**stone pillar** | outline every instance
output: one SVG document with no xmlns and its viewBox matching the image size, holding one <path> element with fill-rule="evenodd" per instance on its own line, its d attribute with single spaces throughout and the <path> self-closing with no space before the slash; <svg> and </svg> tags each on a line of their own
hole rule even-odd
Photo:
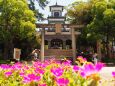
<svg viewBox="0 0 115 86">
<path fill-rule="evenodd" d="M 41 33 L 42 37 L 41 35 L 41 60 L 43 63 L 44 59 L 44 38 L 45 32 L 45 28 L 42 28 Z"/>
<path fill-rule="evenodd" d="M 73 59 L 74 64 L 76 60 L 76 40 L 75 33 L 75 29 L 73 28 L 71 28 L 71 32 L 72 42 L 72 47 Z"/>
</svg>

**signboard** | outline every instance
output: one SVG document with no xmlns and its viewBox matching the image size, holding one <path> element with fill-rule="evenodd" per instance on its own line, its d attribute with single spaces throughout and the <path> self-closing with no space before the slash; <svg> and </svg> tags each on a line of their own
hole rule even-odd
<svg viewBox="0 0 115 86">
<path fill-rule="evenodd" d="M 14 59 L 18 60 L 19 61 L 20 60 L 21 50 L 22 49 L 14 48 Z"/>
</svg>

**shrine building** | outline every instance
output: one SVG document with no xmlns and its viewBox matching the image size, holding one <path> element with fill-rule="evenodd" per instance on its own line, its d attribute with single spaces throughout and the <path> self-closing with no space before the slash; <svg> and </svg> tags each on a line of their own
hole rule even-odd
<svg viewBox="0 0 115 86">
<path fill-rule="evenodd" d="M 79 25 L 67 24 L 66 21 L 66 16 L 63 15 L 64 6 L 58 5 L 56 2 L 56 4 L 49 7 L 51 15 L 47 17 L 48 23 L 49 24 L 41 24 L 37 23 L 36 26 L 38 28 L 42 28 L 41 32 L 38 32 L 42 35 L 41 38 L 41 59 L 42 61 L 46 58 L 54 57 L 58 59 L 62 59 L 63 57 L 72 58 L 73 58 L 74 61 L 76 57 L 76 37 L 81 34 L 79 31 L 79 29 L 83 27 L 83 25 Z"/>
</svg>

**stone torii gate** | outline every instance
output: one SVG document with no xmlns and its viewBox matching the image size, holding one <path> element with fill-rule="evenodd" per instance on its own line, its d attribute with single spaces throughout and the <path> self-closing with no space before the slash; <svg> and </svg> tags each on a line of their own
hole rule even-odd
<svg viewBox="0 0 115 86">
<path fill-rule="evenodd" d="M 72 46 L 73 58 L 72 57 L 74 63 L 76 59 L 76 43 L 75 30 L 76 29 L 84 27 L 84 25 L 80 25 L 70 24 L 36 24 L 37 29 L 38 28 L 42 28 L 41 31 L 41 61 L 44 61 L 44 40 L 45 32 L 45 28 L 56 28 L 57 31 L 60 32 L 59 29 L 62 28 L 70 28 L 71 30 Z"/>
</svg>

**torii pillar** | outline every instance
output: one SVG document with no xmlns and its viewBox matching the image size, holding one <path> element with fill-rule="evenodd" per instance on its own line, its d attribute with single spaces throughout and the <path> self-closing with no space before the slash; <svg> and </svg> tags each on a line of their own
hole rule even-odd
<svg viewBox="0 0 115 86">
<path fill-rule="evenodd" d="M 45 28 L 42 28 L 41 35 L 41 60 L 43 63 L 44 59 L 44 42 L 45 32 Z"/>
<path fill-rule="evenodd" d="M 76 60 L 76 38 L 75 34 L 75 30 L 72 26 L 71 31 L 72 43 L 72 47 L 73 59 L 72 57 L 74 64 Z"/>
</svg>

